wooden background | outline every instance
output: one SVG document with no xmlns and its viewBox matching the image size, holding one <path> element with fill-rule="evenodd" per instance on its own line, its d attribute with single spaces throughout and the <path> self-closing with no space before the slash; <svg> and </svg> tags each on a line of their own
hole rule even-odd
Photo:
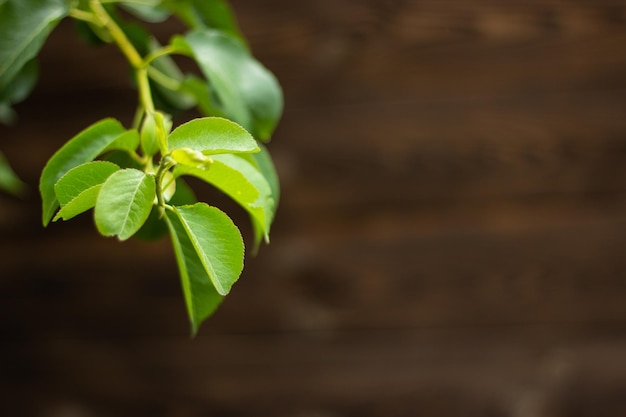
<svg viewBox="0 0 626 417">
<path fill-rule="evenodd" d="M 42 54 L 42 78 L 34 95 L 18 108 L 21 120 L 15 128 L 0 127 L 0 147 L 33 190 L 24 201 L 0 195 L 0 415 L 49 417 L 190 416 L 380 417 L 384 416 L 593 417 L 626 415 L 626 17 L 626 0 L 306 0 L 233 0 L 234 9 L 257 57 L 278 75 L 285 91 L 287 109 L 270 146 L 283 182 L 283 195 L 271 243 L 247 261 L 245 273 L 216 315 L 204 324 L 198 337 L 191 341 L 170 243 L 119 242 L 97 236 L 89 216 L 42 230 L 36 186 L 43 163 L 63 142 L 93 121 L 113 114 L 128 124 L 136 101 L 123 60 L 114 48 L 93 49 L 78 41 L 69 23 L 60 25 Z M 234 212 L 247 237 L 250 229 L 240 210 L 207 190 L 205 195 Z M 173 22 L 158 29 L 164 40 L 178 28 Z"/>
</svg>

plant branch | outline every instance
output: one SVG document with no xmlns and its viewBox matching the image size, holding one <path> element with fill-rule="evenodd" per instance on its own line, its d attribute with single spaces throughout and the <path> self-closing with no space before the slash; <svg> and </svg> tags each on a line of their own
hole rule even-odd
<svg viewBox="0 0 626 417">
<path fill-rule="evenodd" d="M 121 2 L 135 4 L 150 6 L 155 6 L 155 3 L 158 3 L 153 0 L 100 0 L 100 3 L 104 4 L 111 3 L 119 3 Z"/>
<path fill-rule="evenodd" d="M 141 105 L 146 112 L 152 114 L 155 110 L 148 79 L 147 63 L 137 51 L 119 25 L 115 22 L 102 5 L 101 0 L 90 0 L 90 6 L 95 16 L 103 27 L 107 29 L 115 42 L 126 57 L 131 65 L 135 68 Z"/>
<path fill-rule="evenodd" d="M 179 90 L 181 83 L 177 80 L 167 75 L 161 71 L 154 67 L 150 66 L 147 68 L 148 76 L 161 85 L 167 89 L 175 91 Z"/>
<path fill-rule="evenodd" d="M 175 163 L 172 158 L 167 155 L 162 158 L 158 168 L 155 176 L 156 186 L 156 193 L 158 205 L 162 208 L 166 206 L 163 196 L 162 184 L 164 175 Z"/>
<path fill-rule="evenodd" d="M 100 2 L 97 0 L 90 0 L 90 6 L 101 25 L 107 29 L 116 43 L 134 68 L 138 69 L 144 65 L 142 57 L 140 55 L 128 39 L 122 30 L 107 12 Z"/>
<path fill-rule="evenodd" d="M 166 46 L 151 52 L 144 59 L 145 64 L 149 64 L 156 60 L 157 59 L 167 55 L 170 55 L 176 52 L 176 48 L 172 46 Z"/>
<path fill-rule="evenodd" d="M 149 82 L 148 75 L 148 71 L 145 66 L 137 69 L 136 74 L 137 78 L 140 101 L 142 105 L 147 113 L 152 114 L 155 112 L 155 108 L 152 97 Z"/>
<path fill-rule="evenodd" d="M 69 16 L 75 19 L 91 23 L 100 26 L 102 25 L 100 21 L 96 18 L 94 14 L 86 11 L 74 8 L 69 11 Z"/>
</svg>

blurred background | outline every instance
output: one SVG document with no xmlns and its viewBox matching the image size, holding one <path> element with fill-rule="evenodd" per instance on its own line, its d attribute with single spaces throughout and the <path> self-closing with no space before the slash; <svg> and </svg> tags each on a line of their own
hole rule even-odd
<svg viewBox="0 0 626 417">
<path fill-rule="evenodd" d="M 283 193 L 270 245 L 247 257 L 244 274 L 216 314 L 203 325 L 197 338 L 192 341 L 170 241 L 121 243 L 98 236 L 89 215 L 42 229 L 37 184 L 43 164 L 66 140 L 96 120 L 112 115 L 129 125 L 137 100 L 124 59 L 114 47 L 93 48 L 79 41 L 69 21 L 59 25 L 42 52 L 41 78 L 33 96 L 17 107 L 21 121 L 13 128 L 0 127 L 0 147 L 32 192 L 23 199 L 0 195 L 0 415 L 10 416 L 73 417 L 226 416 L 362 417 L 395 416 L 565 417 L 626 415 L 626 136 L 626 0 L 306 0 L 232 0 L 232 6 L 257 58 L 276 74 L 284 89 L 287 108 L 270 145 L 282 181 Z M 196 187 L 232 214 L 250 243 L 250 229 L 245 214 L 220 195 Z M 164 41 L 181 28 L 173 21 L 154 28 Z"/>
</svg>

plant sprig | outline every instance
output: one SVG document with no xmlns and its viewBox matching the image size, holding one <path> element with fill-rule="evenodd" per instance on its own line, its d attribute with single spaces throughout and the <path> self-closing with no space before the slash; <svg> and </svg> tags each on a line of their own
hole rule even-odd
<svg viewBox="0 0 626 417">
<path fill-rule="evenodd" d="M 68 220 L 92 209 L 96 228 L 104 236 L 113 236 L 122 241 L 135 236 L 155 238 L 169 232 L 178 265 L 182 287 L 193 334 L 197 332 L 200 323 L 213 313 L 243 271 L 244 242 L 238 229 L 224 212 L 196 199 L 185 182 L 185 176 L 193 176 L 217 188 L 248 211 L 254 231 L 254 247 L 268 239 L 279 196 L 278 180 L 269 154 L 262 142 L 268 141 L 282 113 L 282 92 L 274 76 L 252 56 L 224 0 L 7 0 L 0 4 L 0 109 L 6 109 L 27 95 L 22 91 L 17 95 L 9 86 L 23 84 L 29 93 L 34 84 L 32 74 L 27 72 L 29 63 L 33 62 L 51 30 L 65 17 L 81 22 L 81 30 L 91 39 L 116 44 L 135 74 L 139 102 L 130 128 L 111 118 L 105 118 L 89 126 L 72 138 L 52 156 L 42 171 L 39 188 L 42 199 L 42 219 L 45 227 L 51 221 Z M 190 28 L 188 33 L 175 36 L 167 45 L 159 45 L 149 31 L 138 25 L 141 20 L 155 21 L 175 16 Z M 184 74 L 170 57 L 177 54 L 186 56 L 196 61 L 201 74 Z M 204 115 L 173 127 L 177 113 L 194 107 Z M 121 17 L 119 7 L 137 18 L 130 24 Z"/>
</svg>

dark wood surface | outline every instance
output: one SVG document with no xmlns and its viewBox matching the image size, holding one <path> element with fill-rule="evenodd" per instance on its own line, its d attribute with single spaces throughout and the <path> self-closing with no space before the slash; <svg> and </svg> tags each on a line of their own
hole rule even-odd
<svg viewBox="0 0 626 417">
<path fill-rule="evenodd" d="M 247 259 L 244 274 L 215 316 L 204 324 L 197 339 L 191 340 L 170 243 L 119 242 L 97 236 L 89 216 L 41 229 L 36 183 L 44 162 L 64 141 L 93 121 L 112 114 L 127 124 L 136 104 L 124 62 L 113 47 L 94 49 L 81 43 L 67 23 L 56 29 L 43 53 L 41 80 L 33 97 L 18 107 L 21 122 L 14 128 L 0 127 L 0 147 L 33 191 L 24 201 L 0 195 L 0 414 L 10 416 L 284 416 L 307 417 L 364 416 L 596 417 L 626 416 L 626 2 L 614 0 L 474 0 L 374 1 L 322 0 L 298 2 L 237 0 L 232 3 L 256 56 L 278 75 L 287 96 L 285 114 L 270 146 L 283 182 L 283 194 L 271 244 Z M 250 230 L 240 210 L 210 191 L 198 191 L 233 212 L 248 239 Z M 179 27 L 172 22 L 157 29 L 163 41 Z"/>
</svg>

